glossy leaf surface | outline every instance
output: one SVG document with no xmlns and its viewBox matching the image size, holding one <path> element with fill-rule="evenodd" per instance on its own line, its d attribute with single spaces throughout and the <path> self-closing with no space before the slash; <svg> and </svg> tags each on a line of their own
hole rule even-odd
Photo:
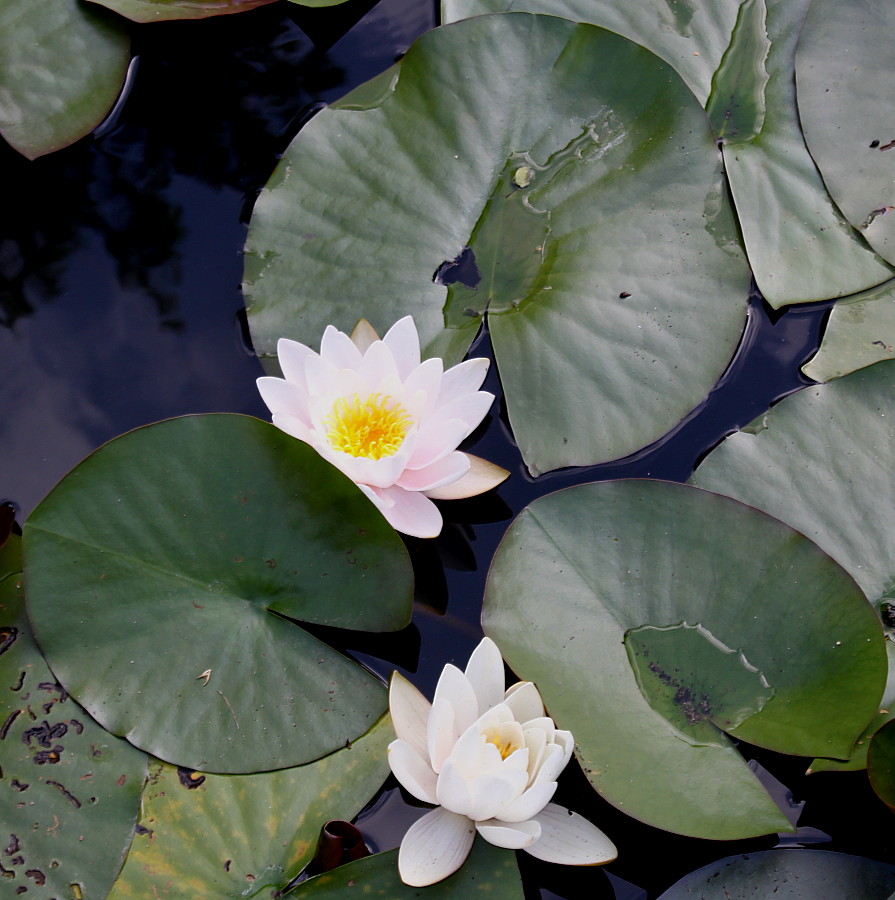
<svg viewBox="0 0 895 900">
<path fill-rule="evenodd" d="M 206 771 L 247 772 L 299 764 L 339 748 L 366 731 L 386 707 L 383 684 L 300 626 L 300 622 L 374 631 L 397 630 L 409 621 L 412 578 L 404 544 L 357 487 L 302 443 L 262 421 L 234 414 L 178 418 L 139 429 L 105 445 L 69 474 L 30 516 L 25 526 L 26 570 L 29 580 L 29 611 L 42 647 L 63 684 L 104 726 L 163 759 Z"/>
<path fill-rule="evenodd" d="M 272 897 L 312 859 L 321 827 L 331 819 L 352 819 L 379 787 L 388 773 L 386 746 L 395 737 L 389 718 L 385 716 L 371 731 L 348 747 L 308 765 L 266 773 L 240 776 L 199 775 L 156 762 L 150 768 L 150 776 L 143 794 L 139 827 L 122 873 L 110 894 L 109 900 L 178 896 L 202 900 L 246 896 Z"/>
<path fill-rule="evenodd" d="M 890 807 L 895 811 L 895 721 L 890 721 L 873 735 L 868 754 L 868 774 L 872 786 L 879 797 Z"/>
<path fill-rule="evenodd" d="M 510 14 L 467 20 L 423 35 L 396 67 L 316 116 L 295 139 L 256 205 L 247 244 L 245 290 L 254 347 L 268 357 L 282 335 L 316 347 L 326 323 L 348 330 L 363 315 L 381 332 L 404 313 L 414 315 L 426 355 L 442 355 L 452 364 L 466 353 L 486 312 L 515 437 L 532 473 L 623 457 L 662 436 L 700 402 L 726 367 L 743 328 L 748 276 L 723 188 L 718 155 L 703 111 L 680 79 L 654 55 L 615 34 L 551 17 Z M 467 246 L 473 249 L 478 275 L 445 287 L 451 270 Z"/>
<path fill-rule="evenodd" d="M 111 109 L 123 84 L 130 57 L 130 43 L 124 23 L 108 12 L 74 0 L 35 3 L 31 0 L 5 0 L 0 6 L 0 133 L 7 142 L 26 157 L 33 159 L 71 144 L 94 129 Z"/>
<path fill-rule="evenodd" d="M 133 21 L 141 23 L 187 19 L 202 19 L 214 16 L 244 12 L 276 1 L 274 0 L 89 0 L 106 7 Z"/>
<path fill-rule="evenodd" d="M 644 481 L 605 482 L 571 488 L 536 500 L 517 518 L 497 552 L 487 584 L 483 624 L 519 678 L 535 681 L 556 724 L 573 732 L 584 772 L 604 797 L 630 815 L 670 831 L 724 840 L 791 828 L 724 733 L 785 753 L 845 755 L 877 707 L 886 670 L 883 642 L 877 618 L 850 577 L 812 543 L 783 524 L 727 498 L 672 483 Z M 644 626 L 665 632 L 643 641 Z"/>
<path fill-rule="evenodd" d="M 662 894 L 658 900 L 690 900 L 696 896 L 704 900 L 752 900 L 761 896 L 778 900 L 888 900 L 895 885 L 895 866 L 874 860 L 828 851 L 797 849 L 773 850 L 728 857 L 691 873 Z"/>
<path fill-rule="evenodd" d="M 146 766 L 146 755 L 104 731 L 60 687 L 37 647 L 25 612 L 20 561 L 20 538 L 13 536 L 0 552 L 0 834 L 3 840 L 1 879 L 8 896 L 19 895 L 40 900 L 74 896 L 75 887 L 83 897 L 105 897 L 121 865 L 133 832 Z"/>
</svg>

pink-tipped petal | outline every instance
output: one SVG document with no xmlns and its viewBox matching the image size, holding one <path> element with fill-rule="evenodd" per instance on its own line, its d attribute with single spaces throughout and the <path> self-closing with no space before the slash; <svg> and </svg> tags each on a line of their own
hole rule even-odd
<svg viewBox="0 0 895 900">
<path fill-rule="evenodd" d="M 301 343 L 281 337 L 277 345 L 277 357 L 279 365 L 285 379 L 293 383 L 300 388 L 306 388 L 305 373 L 305 366 L 308 359 L 317 357 L 317 353 Z"/>
<path fill-rule="evenodd" d="M 443 369 L 443 361 L 438 358 L 432 358 L 424 361 L 412 371 L 404 381 L 402 391 L 408 411 L 422 421 L 432 413 L 436 406 L 440 393 Z"/>
<path fill-rule="evenodd" d="M 401 380 L 395 359 L 390 349 L 382 342 L 374 342 L 363 356 L 360 366 L 357 371 L 363 382 L 373 391 L 379 391 L 383 382 L 390 381 L 394 384 L 399 384 Z"/>
<path fill-rule="evenodd" d="M 417 443 L 413 454 L 408 462 L 408 468 L 417 469 L 422 469 L 440 460 L 455 450 L 459 443 L 463 440 L 467 433 L 466 425 L 460 420 L 456 419 L 448 422 L 443 422 L 431 428 L 427 423 L 422 423 Z"/>
<path fill-rule="evenodd" d="M 491 362 L 486 358 L 474 358 L 465 361 L 445 371 L 443 382 L 443 393 L 447 398 L 463 394 L 468 394 L 479 390 L 487 374 Z"/>
<path fill-rule="evenodd" d="M 547 784 L 538 784 L 528 789 L 520 796 L 502 808 L 499 813 L 499 818 L 508 822 L 522 822 L 530 819 L 539 813 L 552 798 L 558 785 L 554 782 Z"/>
<path fill-rule="evenodd" d="M 330 325 L 326 327 L 321 341 L 320 356 L 329 363 L 339 369 L 359 369 L 363 356 L 349 336 Z"/>
<path fill-rule="evenodd" d="M 428 764 L 411 745 L 401 740 L 396 740 L 388 746 L 388 760 L 391 770 L 402 786 L 418 799 L 428 803 L 437 804 L 436 785 L 437 777 Z"/>
<path fill-rule="evenodd" d="M 535 821 L 512 823 L 493 819 L 476 823 L 476 829 L 483 838 L 493 845 L 508 849 L 525 849 L 532 845 L 541 835 L 541 826 Z"/>
<path fill-rule="evenodd" d="M 500 651 L 492 639 L 485 637 L 477 646 L 470 657 L 466 667 L 465 674 L 476 695 L 479 715 L 503 702 L 505 678 L 503 661 Z"/>
<path fill-rule="evenodd" d="M 423 887 L 439 882 L 460 868 L 467 858 L 475 837 L 475 827 L 469 819 L 439 807 L 426 814 L 409 828 L 402 841 L 398 857 L 399 872 L 403 882 L 414 887 Z"/>
<path fill-rule="evenodd" d="M 308 398 L 306 391 L 292 383 L 282 379 L 267 376 L 256 379 L 256 383 L 262 399 L 272 413 L 284 414 L 302 421 L 306 427 L 310 426 L 310 416 Z"/>
<path fill-rule="evenodd" d="M 380 337 L 368 320 L 361 318 L 356 324 L 350 335 L 351 340 L 362 354 L 376 341 L 380 340 Z"/>
<path fill-rule="evenodd" d="M 418 334 L 412 316 L 405 316 L 394 324 L 388 331 L 382 340 L 383 344 L 389 348 L 397 365 L 398 371 L 402 379 L 406 379 L 410 374 L 420 363 L 420 347 Z"/>
<path fill-rule="evenodd" d="M 523 724 L 533 719 L 544 717 L 545 711 L 538 689 L 532 682 L 517 682 L 506 691 L 505 701 L 512 711 L 517 720 Z"/>
<path fill-rule="evenodd" d="M 383 505 L 377 504 L 387 520 L 397 531 L 414 537 L 427 538 L 436 538 L 441 531 L 443 523 L 442 517 L 436 506 L 423 493 L 407 491 L 397 485 L 377 491 L 377 495 Z"/>
<path fill-rule="evenodd" d="M 494 395 L 487 392 L 479 392 L 455 398 L 447 402 L 443 402 L 444 396 L 443 390 L 437 407 L 430 417 L 430 422 L 433 426 L 442 422 L 458 419 L 464 422 L 465 426 L 464 438 L 468 436 L 479 424 L 490 410 L 494 400 Z"/>
<path fill-rule="evenodd" d="M 394 672 L 389 683 L 389 708 L 394 729 L 397 737 L 408 744 L 424 759 L 429 760 L 428 751 L 427 724 L 432 705 L 415 686 L 398 672 Z"/>
<path fill-rule="evenodd" d="M 293 437 L 306 443 L 312 443 L 312 436 L 310 430 L 305 423 L 298 419 L 291 416 L 278 413 L 272 414 L 272 423 L 279 429 Z"/>
<path fill-rule="evenodd" d="M 542 828 L 541 838 L 525 849 L 533 856 L 544 861 L 568 865 L 600 865 L 614 860 L 617 855 L 616 847 L 603 832 L 582 816 L 550 802 L 535 818 Z"/>
<path fill-rule="evenodd" d="M 423 469 L 405 469 L 397 481 L 398 485 L 408 490 L 421 491 L 431 491 L 452 483 L 462 478 L 469 469 L 469 460 L 466 454 L 456 451 L 439 461 Z"/>
<path fill-rule="evenodd" d="M 462 499 L 468 497 L 476 496 L 489 490 L 503 482 L 510 474 L 507 470 L 470 454 L 464 454 L 470 459 L 470 468 L 461 478 L 456 481 L 438 488 L 428 490 L 426 495 L 433 499 L 446 500 Z"/>
</svg>

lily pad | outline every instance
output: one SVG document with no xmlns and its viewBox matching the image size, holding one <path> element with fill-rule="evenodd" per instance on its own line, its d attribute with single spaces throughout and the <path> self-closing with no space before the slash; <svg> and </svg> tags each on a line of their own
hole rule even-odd
<svg viewBox="0 0 895 900">
<path fill-rule="evenodd" d="M 848 295 L 871 287 L 892 277 L 893 271 L 840 212 L 826 188 L 801 134 L 794 81 L 794 52 L 810 0 L 633 0 L 622 4 L 611 0 L 443 0 L 445 20 L 507 10 L 546 13 L 610 28 L 644 45 L 674 66 L 708 110 L 718 137 L 723 139 L 725 166 L 749 258 L 758 286 L 773 307 Z M 854 104 L 853 117 L 873 115 L 891 93 L 880 87 L 877 104 Z M 847 60 L 862 51 L 848 43 L 856 25 L 841 34 L 840 55 Z M 840 127 L 832 114 L 826 118 L 827 130 Z M 839 19 L 850 15 L 851 4 L 845 4 Z M 864 69 L 857 68 L 852 77 L 859 79 Z M 819 117 L 827 115 L 821 99 Z M 883 42 L 892 29 L 877 36 Z"/>
<path fill-rule="evenodd" d="M 308 447 L 261 420 L 234 415 L 188 416 L 141 428 L 107 444 L 74 469 L 31 514 L 24 527 L 29 610 L 38 640 L 62 684 L 104 727 L 168 762 L 206 771 L 249 772 L 301 764 L 329 753 L 368 730 L 385 709 L 385 688 L 378 679 L 313 636 L 301 623 L 371 631 L 393 631 L 408 624 L 411 609 L 412 573 L 403 543 L 356 486 Z"/>
<path fill-rule="evenodd" d="M 873 603 L 890 594 L 895 581 L 895 483 L 891 477 L 895 464 L 895 362 L 882 362 L 826 384 L 808 388 L 785 399 L 744 431 L 728 437 L 702 462 L 691 480 L 696 485 L 728 495 L 775 516 L 812 539 L 850 573 Z M 849 764 L 813 762 L 812 771 L 834 768 L 863 768 L 869 737 L 895 714 L 895 709 L 878 713 L 858 743 L 856 754 Z"/>
<path fill-rule="evenodd" d="M 891 48 L 895 30 L 895 5 L 878 0 L 813 0 L 801 32 L 796 60 L 799 114 L 808 146 L 829 191 L 848 220 L 881 256 L 895 265 L 895 131 L 890 115 L 891 99 L 895 91 L 895 68 L 891 63 Z"/>
<path fill-rule="evenodd" d="M 388 900 L 402 900 L 424 896 L 422 890 L 405 885 L 398 875 L 397 849 L 364 858 L 315 877 L 301 884 L 287 895 L 295 900 L 353 900 L 360 892 L 366 897 L 379 897 Z M 484 896 L 492 900 L 522 900 L 524 893 L 514 853 L 477 838 L 468 859 L 461 868 L 447 879 L 425 888 L 424 895 L 432 900 L 467 900 L 471 897 Z"/>
<path fill-rule="evenodd" d="M 604 30 L 551 17 L 514 13 L 467 20 L 423 35 L 396 67 L 313 118 L 291 145 L 255 207 L 247 243 L 245 289 L 252 338 L 260 355 L 270 357 L 281 335 L 315 346 L 329 321 L 347 331 L 363 315 L 381 332 L 405 313 L 416 319 L 425 352 L 455 363 L 465 354 L 487 315 L 514 434 L 531 473 L 622 458 L 659 438 L 703 400 L 727 365 L 744 327 L 748 274 L 723 186 L 719 158 L 703 109 L 669 66 L 638 45 Z"/>
<path fill-rule="evenodd" d="M 801 370 L 814 381 L 825 382 L 881 361 L 895 358 L 895 281 L 891 280 L 876 288 L 838 301 L 831 311 L 819 350 Z"/>
<path fill-rule="evenodd" d="M 25 611 L 21 574 L 7 574 L 20 550 L 20 538 L 13 536 L 0 553 L 0 690 L 0 829 L 5 847 L 0 873 L 9 896 L 19 893 L 42 900 L 55 897 L 104 897 L 117 874 L 131 840 L 139 806 L 139 797 L 146 770 L 146 755 L 104 731 L 72 700 L 56 680 L 35 643 Z"/>
<path fill-rule="evenodd" d="M 153 763 L 143 795 L 139 826 L 124 867 L 109 896 L 109 900 L 177 896 L 203 900 L 217 900 L 222 897 L 269 896 L 282 889 L 313 857 L 321 827 L 331 819 L 352 819 L 389 774 L 385 749 L 395 735 L 387 715 L 354 744 L 311 764 L 268 773 L 238 776 L 200 775 L 160 763 Z"/>
<path fill-rule="evenodd" d="M 873 735 L 868 754 L 868 775 L 872 786 L 879 797 L 890 807 L 895 811 L 895 721 L 890 721 Z"/>
<path fill-rule="evenodd" d="M 69 145 L 88 133 L 99 124 L 112 107 L 123 85 L 130 57 L 130 42 L 124 22 L 106 11 L 71 0 L 36 3 L 31 0 L 5 0 L 0 6 L 0 133 L 10 145 L 28 158 L 32 159 Z"/>
<path fill-rule="evenodd" d="M 199 19 L 243 12 L 274 2 L 276 0 L 89 0 L 124 16 L 133 21 L 141 23 L 187 19 Z"/>
<path fill-rule="evenodd" d="M 662 894 L 658 900 L 690 900 L 696 896 L 706 900 L 753 900 L 758 897 L 772 897 L 776 900 L 888 900 L 895 885 L 895 866 L 874 860 L 828 851 L 800 849 L 766 851 L 727 857 L 691 873 Z"/>
<path fill-rule="evenodd" d="M 482 623 L 518 677 L 536 682 L 557 725 L 572 730 L 583 771 L 598 791 L 625 813 L 667 830 L 705 838 L 730 839 L 793 829 L 735 749 L 728 735 L 787 754 L 845 756 L 877 707 L 886 672 L 884 641 L 877 617 L 849 575 L 808 540 L 780 522 L 728 498 L 676 484 L 643 480 L 607 482 L 570 488 L 534 501 L 513 523 L 496 554 L 487 583 Z M 631 658 L 643 648 L 648 655 L 633 665 Z M 644 625 L 656 631 L 645 641 Z"/>
</svg>

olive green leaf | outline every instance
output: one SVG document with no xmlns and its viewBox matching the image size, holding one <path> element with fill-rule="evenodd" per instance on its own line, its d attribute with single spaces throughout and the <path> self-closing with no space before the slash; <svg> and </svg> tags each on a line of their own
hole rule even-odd
<svg viewBox="0 0 895 900">
<path fill-rule="evenodd" d="M 274 0 L 89 0 L 138 23 L 186 19 L 201 19 L 213 16 L 241 13 L 276 1 Z"/>
</svg>

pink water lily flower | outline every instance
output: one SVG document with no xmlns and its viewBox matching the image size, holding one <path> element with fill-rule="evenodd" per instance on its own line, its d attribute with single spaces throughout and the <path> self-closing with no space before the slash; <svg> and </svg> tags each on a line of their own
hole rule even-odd
<svg viewBox="0 0 895 900">
<path fill-rule="evenodd" d="M 495 643 L 486 637 L 473 653 L 464 672 L 448 664 L 441 675 L 431 705 L 411 683 L 395 672 L 390 683 L 390 710 L 397 738 L 388 747 L 390 768 L 402 786 L 421 801 L 438 805 L 410 827 L 401 843 L 398 862 L 402 881 L 418 888 L 438 882 L 460 868 L 469 853 L 477 833 L 495 846 L 523 850 L 544 861 L 574 865 L 598 865 L 616 859 L 616 848 L 606 835 L 583 817 L 551 802 L 558 776 L 571 758 L 574 744 L 571 733 L 558 729 L 547 715 L 536 686 L 522 681 L 504 691 L 503 659 Z"/>
<path fill-rule="evenodd" d="M 277 353 L 284 378 L 262 377 L 257 382 L 262 398 L 272 412 L 273 425 L 313 447 L 359 486 L 396 530 L 417 537 L 436 537 L 442 529 L 442 517 L 432 499 L 455 499 L 477 495 L 502 482 L 509 472 L 456 448 L 477 427 L 489 410 L 495 396 L 480 389 L 490 362 L 483 358 L 467 360 L 445 371 L 441 359 L 433 358 L 421 362 L 419 338 L 411 316 L 396 322 L 381 340 L 366 320 L 361 320 L 350 336 L 329 325 L 324 332 L 319 354 L 303 344 L 283 338 L 278 342 Z"/>
</svg>

